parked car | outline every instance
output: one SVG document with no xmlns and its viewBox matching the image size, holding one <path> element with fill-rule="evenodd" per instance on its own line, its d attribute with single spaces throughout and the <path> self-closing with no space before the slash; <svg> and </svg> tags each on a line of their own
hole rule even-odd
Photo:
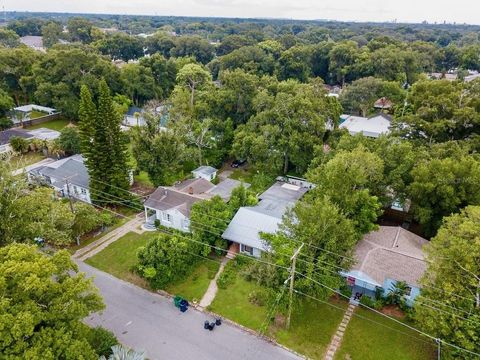
<svg viewBox="0 0 480 360">
<path fill-rule="evenodd" d="M 245 164 L 246 163 L 246 159 L 236 159 L 238 160 L 234 160 L 231 164 L 232 169 L 233 168 L 237 168 Z"/>
</svg>

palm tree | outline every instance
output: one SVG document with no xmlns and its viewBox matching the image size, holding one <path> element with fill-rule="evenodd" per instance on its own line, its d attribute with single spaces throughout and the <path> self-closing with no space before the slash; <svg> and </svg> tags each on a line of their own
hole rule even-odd
<svg viewBox="0 0 480 360">
<path fill-rule="evenodd" d="M 122 345 L 116 345 L 111 347 L 113 353 L 109 356 L 108 360 L 139 360 L 144 360 L 145 358 L 144 352 L 138 352 L 132 349 L 126 347 Z M 103 356 L 101 356 L 99 360 L 107 360 L 107 359 Z"/>
</svg>

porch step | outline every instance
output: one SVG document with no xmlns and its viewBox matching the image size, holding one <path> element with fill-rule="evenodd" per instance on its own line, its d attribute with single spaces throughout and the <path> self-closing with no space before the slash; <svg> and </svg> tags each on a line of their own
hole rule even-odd
<svg viewBox="0 0 480 360">
<path fill-rule="evenodd" d="M 230 259 L 234 259 L 236 257 L 237 253 L 229 251 L 228 251 L 226 255 L 226 258 Z"/>
</svg>

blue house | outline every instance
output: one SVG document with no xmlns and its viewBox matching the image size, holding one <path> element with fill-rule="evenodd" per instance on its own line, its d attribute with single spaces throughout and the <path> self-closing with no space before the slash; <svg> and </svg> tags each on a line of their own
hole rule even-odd
<svg viewBox="0 0 480 360">
<path fill-rule="evenodd" d="M 357 245 L 355 251 L 355 264 L 350 271 L 341 273 L 346 279 L 354 295 L 363 295 L 375 297 L 376 288 L 382 288 L 386 296 L 398 281 L 404 281 L 408 286 L 407 293 L 405 297 L 408 305 L 412 306 L 414 299 L 420 294 L 420 286 L 419 281 L 426 269 L 426 262 L 424 258 L 423 249 L 428 241 L 400 227 L 382 226 L 378 230 L 367 234 Z"/>
</svg>

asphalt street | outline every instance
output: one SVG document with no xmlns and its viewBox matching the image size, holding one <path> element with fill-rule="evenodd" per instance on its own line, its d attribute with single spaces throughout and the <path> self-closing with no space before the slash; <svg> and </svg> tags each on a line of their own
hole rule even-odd
<svg viewBox="0 0 480 360">
<path fill-rule="evenodd" d="M 263 359 L 267 360 L 300 359 L 298 356 L 282 348 L 261 339 L 235 326 L 224 323 L 212 331 L 204 330 L 203 325 L 205 320 L 213 320 L 204 313 L 190 308 L 186 313 L 181 313 L 173 304 L 172 300 L 150 292 L 118 279 L 81 262 L 77 262 L 81 271 L 85 272 L 90 276 L 94 276 L 94 281 L 102 294 L 106 307 L 102 314 L 94 314 L 86 319 L 87 323 L 94 326 L 100 325 L 114 332 L 119 341 L 132 348 L 145 351 L 148 358 L 161 360 L 168 359 L 196 360 L 229 359 Z"/>
</svg>

